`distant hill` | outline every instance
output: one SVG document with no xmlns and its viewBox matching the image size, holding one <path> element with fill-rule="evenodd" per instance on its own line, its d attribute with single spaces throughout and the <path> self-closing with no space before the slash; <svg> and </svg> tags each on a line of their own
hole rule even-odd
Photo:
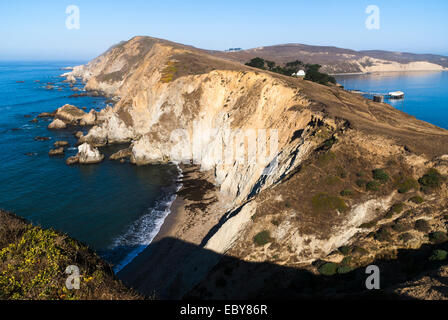
<svg viewBox="0 0 448 320">
<path fill-rule="evenodd" d="M 244 63 L 255 57 L 259 57 L 279 63 L 284 63 L 297 60 L 301 60 L 305 63 L 316 63 L 322 65 L 322 71 L 329 73 L 352 73 L 384 71 L 406 71 L 441 70 L 448 67 L 448 57 L 444 56 L 429 54 L 419 54 L 374 50 L 358 51 L 328 46 L 313 46 L 301 44 L 283 44 L 280 45 L 261 47 L 234 52 L 208 51 L 213 55 L 232 60 L 238 61 Z"/>
</svg>

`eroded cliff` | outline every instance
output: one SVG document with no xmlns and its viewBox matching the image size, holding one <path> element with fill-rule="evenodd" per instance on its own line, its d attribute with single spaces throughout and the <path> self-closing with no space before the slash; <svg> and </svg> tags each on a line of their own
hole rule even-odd
<svg viewBox="0 0 448 320">
<path fill-rule="evenodd" d="M 336 87 L 330 87 L 258 70 L 212 56 L 198 49 L 148 37 L 137 37 L 115 47 L 85 66 L 76 67 L 68 76 L 81 77 L 86 83 L 86 89 L 100 91 L 116 100 L 115 106 L 102 111 L 98 123 L 80 141 L 98 147 L 113 143 L 131 143 L 126 153 L 134 164 L 141 165 L 157 162 L 191 163 L 198 164 L 203 172 L 209 172 L 213 184 L 218 187 L 217 200 L 210 209 L 195 208 L 208 216 L 204 235 L 196 232 L 194 242 L 212 251 L 252 262 L 270 261 L 278 265 L 300 267 L 307 266 L 313 273 L 320 267 L 309 264 L 320 259 L 352 268 L 374 261 L 378 255 L 392 255 L 399 248 L 418 247 L 431 241 L 427 236 L 429 232 L 446 232 L 443 221 L 447 206 L 445 176 L 448 168 L 448 132 L 403 113 L 386 104 L 372 102 Z M 430 226 L 427 231 L 389 230 L 398 222 L 411 225 L 423 218 Z M 435 169 L 440 179 L 436 185 L 427 187 L 423 179 L 430 169 Z M 350 262 L 342 262 L 345 257 L 337 250 L 343 246 L 349 247 Z M 210 281 L 195 294 L 213 291 L 220 297 L 220 292 L 210 289 Z M 388 237 L 375 236 L 387 227 Z"/>
</svg>

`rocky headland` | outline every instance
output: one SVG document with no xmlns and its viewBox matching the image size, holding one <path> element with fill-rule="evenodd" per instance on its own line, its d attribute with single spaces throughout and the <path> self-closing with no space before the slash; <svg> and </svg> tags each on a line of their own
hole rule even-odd
<svg viewBox="0 0 448 320">
<path fill-rule="evenodd" d="M 370 264 L 383 261 L 398 261 L 401 266 L 409 265 L 409 260 L 402 260 L 401 251 L 428 248 L 414 264 L 428 268 L 437 266 L 426 264 L 432 253 L 446 242 L 448 151 L 448 131 L 416 119 L 386 104 L 373 102 L 334 86 L 325 86 L 252 68 L 191 47 L 149 37 L 136 37 L 117 46 L 85 65 L 76 67 L 65 75 L 85 81 L 85 89 L 98 92 L 116 101 L 115 105 L 98 112 L 82 113 L 67 105 L 57 110 L 54 117 L 69 125 L 92 125 L 88 133 L 79 137 L 78 155 L 69 162 L 90 163 L 104 160 L 98 148 L 111 144 L 127 143 L 130 147 L 114 155 L 112 159 L 128 159 L 133 164 L 172 163 L 181 164 L 184 172 L 183 185 L 171 216 L 155 242 L 118 275 L 130 285 L 145 293 L 157 292 L 160 297 L 233 298 L 259 297 L 262 293 L 275 297 L 279 286 L 294 295 L 311 296 L 317 291 L 321 297 L 366 291 L 359 284 L 346 288 L 338 282 L 344 274 L 343 283 L 359 281 L 359 270 Z M 384 286 L 392 289 L 426 271 L 418 267 L 399 271 L 384 263 L 397 273 Z M 215 161 L 228 145 L 242 147 L 246 155 L 233 161 Z M 251 146 L 257 146 L 255 158 L 251 158 Z M 397 290 L 387 294 L 401 295 Z"/>
</svg>

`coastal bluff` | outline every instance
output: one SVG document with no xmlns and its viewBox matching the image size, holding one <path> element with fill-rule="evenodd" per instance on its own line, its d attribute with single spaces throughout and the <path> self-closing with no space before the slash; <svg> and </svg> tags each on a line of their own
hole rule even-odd
<svg viewBox="0 0 448 320">
<path fill-rule="evenodd" d="M 356 274 L 351 272 L 382 259 L 400 259 L 399 250 L 417 250 L 426 244 L 445 243 L 447 214 L 448 131 L 419 120 L 384 103 L 376 103 L 332 85 L 326 86 L 249 67 L 189 46 L 149 37 L 135 37 L 114 47 L 86 65 L 76 67 L 65 75 L 85 81 L 85 89 L 98 92 L 117 101 L 115 105 L 102 111 L 101 118 L 79 142 L 98 148 L 109 144 L 128 143 L 126 154 L 133 164 L 169 163 L 197 165 L 194 181 L 186 180 L 184 190 L 196 188 L 194 192 L 180 192 L 183 213 L 168 233 L 177 241 L 161 241 L 157 249 L 151 248 L 136 259 L 144 269 L 132 264 L 121 272 L 126 283 L 145 293 L 155 290 L 163 298 L 181 298 L 187 295 L 202 298 L 249 298 L 271 287 L 263 279 L 272 279 L 272 273 L 255 279 L 250 291 L 243 286 L 225 286 L 231 281 L 242 284 L 266 263 L 288 268 L 288 272 L 299 268 L 313 275 Z M 257 151 L 264 154 L 264 161 L 214 162 L 216 154 L 223 146 L 223 141 L 244 145 L 247 152 L 251 144 L 257 145 Z M 206 135 L 197 152 L 192 152 L 191 138 L 197 132 L 210 132 L 214 133 Z M 278 280 L 286 289 L 295 279 L 281 273 Z M 401 279 L 412 280 L 422 269 L 400 273 Z M 248 263 L 252 266 L 234 273 L 236 261 Z M 204 250 L 215 258 L 206 260 L 201 254 Z M 158 280 L 149 273 L 157 268 Z M 160 259 L 150 259 L 153 253 Z"/>
</svg>

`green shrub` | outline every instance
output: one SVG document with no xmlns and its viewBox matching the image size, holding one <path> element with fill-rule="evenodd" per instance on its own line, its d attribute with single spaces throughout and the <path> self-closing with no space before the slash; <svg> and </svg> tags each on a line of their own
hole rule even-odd
<svg viewBox="0 0 448 320">
<path fill-rule="evenodd" d="M 400 202 L 399 203 L 395 203 L 389 210 L 389 212 L 393 213 L 394 214 L 402 212 L 404 208 L 404 204 Z"/>
<path fill-rule="evenodd" d="M 173 61 L 169 61 L 167 64 L 166 68 L 162 71 L 162 75 L 161 80 L 163 83 L 168 83 L 172 81 L 177 71 L 176 64 L 177 63 Z"/>
<path fill-rule="evenodd" d="M 338 265 L 334 263 L 330 262 L 323 264 L 318 270 L 320 274 L 327 276 L 331 276 L 337 273 Z"/>
<path fill-rule="evenodd" d="M 339 251 L 339 252 L 343 254 L 344 255 L 345 255 L 349 254 L 350 250 L 350 247 L 348 246 L 342 246 L 338 249 Z"/>
<path fill-rule="evenodd" d="M 341 196 L 351 196 L 353 195 L 353 191 L 348 189 L 344 190 L 343 189 L 340 193 Z"/>
<path fill-rule="evenodd" d="M 420 204 L 424 202 L 424 199 L 420 196 L 416 196 L 412 197 L 408 200 L 416 204 Z"/>
<path fill-rule="evenodd" d="M 434 243 L 442 243 L 447 241 L 448 239 L 446 233 L 439 231 L 435 231 L 437 232 L 431 232 L 429 235 L 429 240 Z"/>
<path fill-rule="evenodd" d="M 346 258 L 345 256 L 341 262 L 341 265 L 349 265 L 351 263 L 352 259 L 352 257 L 350 256 L 346 256 Z"/>
<path fill-rule="evenodd" d="M 356 181 L 356 185 L 359 187 L 364 187 L 367 183 L 367 181 L 363 179 L 357 179 Z"/>
<path fill-rule="evenodd" d="M 247 63 L 245 65 L 261 69 L 266 69 L 265 66 L 265 60 L 259 57 L 256 57 L 252 59 Z"/>
<path fill-rule="evenodd" d="M 375 233 L 374 237 L 377 241 L 384 242 L 389 241 L 391 240 L 391 236 L 389 232 L 386 228 L 382 227 Z"/>
<path fill-rule="evenodd" d="M 340 274 L 345 274 L 350 272 L 353 271 L 353 267 L 346 265 L 342 265 L 344 266 L 339 266 L 337 269 L 337 273 Z"/>
<path fill-rule="evenodd" d="M 341 179 L 345 179 L 347 176 L 347 174 L 343 167 L 339 166 L 337 168 L 337 174 Z"/>
<path fill-rule="evenodd" d="M 306 75 L 303 79 L 308 80 L 315 82 L 326 85 L 329 82 L 335 84 L 336 84 L 336 80 L 334 77 L 327 75 L 329 74 L 318 72 L 321 67 L 321 65 L 315 64 L 308 65 L 307 63 L 306 68 L 307 66 Z"/>
<path fill-rule="evenodd" d="M 399 235 L 399 239 L 404 242 L 407 242 L 413 239 L 413 238 L 412 234 L 408 233 L 404 233 Z"/>
<path fill-rule="evenodd" d="M 359 246 L 355 246 L 352 251 L 352 254 L 358 256 L 363 256 L 368 254 L 370 252 L 364 248 Z"/>
<path fill-rule="evenodd" d="M 401 193 L 406 193 L 410 191 L 411 190 L 418 190 L 419 186 L 419 184 L 415 179 L 411 178 L 407 178 L 399 183 L 398 186 L 398 192 Z"/>
<path fill-rule="evenodd" d="M 389 179 L 389 175 L 382 169 L 376 169 L 372 171 L 372 174 L 374 179 L 383 183 L 387 182 Z"/>
<path fill-rule="evenodd" d="M 378 221 L 374 220 L 366 223 L 361 224 L 360 227 L 360 228 L 364 228 L 368 229 L 373 227 L 376 226 L 377 222 Z"/>
<path fill-rule="evenodd" d="M 372 180 L 374 181 L 369 181 L 366 185 L 366 190 L 369 191 L 379 191 L 380 183 L 378 181 Z"/>
<path fill-rule="evenodd" d="M 418 182 L 425 188 L 433 189 L 436 188 L 440 187 L 441 184 L 443 180 L 442 175 L 435 169 L 433 168 L 428 170 L 426 174 L 421 177 Z"/>
<path fill-rule="evenodd" d="M 346 211 L 348 208 L 343 199 L 340 198 L 336 196 L 331 195 L 324 193 L 320 193 L 315 195 L 312 199 L 312 206 L 315 211 L 325 211 L 338 210 L 342 212 Z"/>
<path fill-rule="evenodd" d="M 116 281 L 111 273 L 111 268 L 87 247 L 65 235 L 52 230 L 45 230 L 31 225 L 20 218 L 0 210 L 0 300 L 85 300 L 100 299 L 106 297 L 119 300 L 140 299 L 137 295 L 128 290 L 120 283 Z M 81 284 L 79 290 L 68 290 L 65 285 L 67 275 L 64 270 L 71 265 L 79 266 Z"/>
<path fill-rule="evenodd" d="M 444 250 L 434 250 L 432 254 L 429 259 L 431 261 L 442 261 L 446 259 L 448 255 L 448 252 Z"/>
<path fill-rule="evenodd" d="M 261 232 L 254 236 L 253 240 L 256 245 L 261 246 L 262 246 L 270 242 L 271 241 L 270 232 L 265 230 Z"/>
<path fill-rule="evenodd" d="M 411 227 L 409 224 L 403 223 L 397 223 L 393 225 L 392 228 L 395 232 L 399 232 L 399 233 L 408 231 L 412 228 Z"/>
<path fill-rule="evenodd" d="M 423 219 L 420 219 L 416 221 L 415 224 L 414 228 L 419 231 L 422 232 L 428 232 L 430 231 L 430 227 L 429 222 Z"/>
</svg>

